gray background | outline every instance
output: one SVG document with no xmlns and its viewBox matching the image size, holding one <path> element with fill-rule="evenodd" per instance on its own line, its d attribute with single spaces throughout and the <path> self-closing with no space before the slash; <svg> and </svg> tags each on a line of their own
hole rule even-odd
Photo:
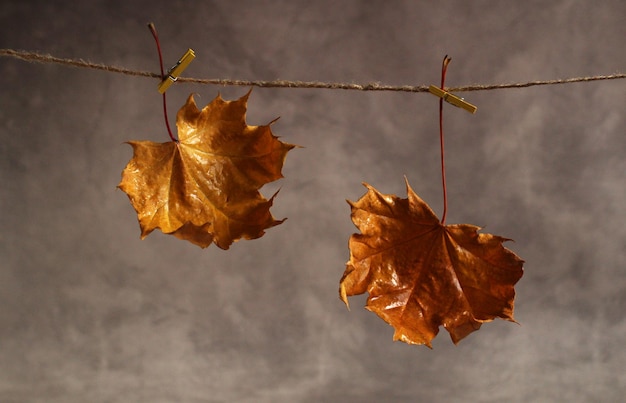
<svg viewBox="0 0 626 403">
<path fill-rule="evenodd" d="M 405 173 L 416 192 L 441 214 L 436 97 L 426 94 L 290 89 L 254 89 L 249 102 L 248 124 L 264 124 L 280 116 L 272 129 L 286 141 L 304 146 L 289 153 L 284 170 L 285 178 L 262 189 L 266 196 L 281 188 L 272 213 L 288 220 L 258 240 L 237 242 L 229 251 L 199 247 L 156 232 L 140 242 L 136 216 L 125 194 L 116 189 L 121 171 L 132 155 L 127 139 L 167 141 L 156 80 L 3 58 L 0 62 L 0 401 L 5 402 L 374 402 L 620 401 L 626 391 L 626 332 L 625 219 L 626 82 L 622 80 L 462 94 L 479 108 L 476 116 L 447 105 L 445 115 L 449 195 L 448 223 L 470 223 L 486 227 L 484 231 L 516 239 L 507 245 L 526 260 L 525 275 L 517 285 L 516 318 L 522 326 L 495 320 L 454 346 L 443 329 L 431 349 L 392 341 L 392 328 L 362 307 L 366 296 L 351 298 L 351 312 L 337 298 L 338 283 L 349 255 L 346 242 L 354 229 L 345 199 L 357 200 L 365 191 L 363 180 L 384 192 L 406 196 L 403 179 Z M 168 67 L 190 46 L 198 56 L 184 75 L 215 78 L 314 80 L 416 85 L 438 83 L 442 56 L 452 55 L 447 85 L 525 81 L 624 72 L 625 1 L 442 1 L 202 1 L 99 1 L 67 2 L 47 1 L 3 1 L 0 7 L 0 47 L 29 50 L 158 72 L 158 58 L 146 22 L 156 22 Z M 219 92 L 229 100 L 243 95 L 249 88 L 176 84 L 168 92 L 171 120 L 190 92 L 197 93 L 198 104 L 206 104 Z"/>
</svg>

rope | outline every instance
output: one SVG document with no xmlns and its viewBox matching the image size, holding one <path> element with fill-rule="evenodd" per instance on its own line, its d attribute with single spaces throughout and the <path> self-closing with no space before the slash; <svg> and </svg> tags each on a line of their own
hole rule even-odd
<svg viewBox="0 0 626 403">
<path fill-rule="evenodd" d="M 220 79 L 194 78 L 180 77 L 176 80 L 180 82 L 229 86 L 249 86 L 269 88 L 301 88 L 332 89 L 372 91 L 423 92 L 428 92 L 429 87 L 424 85 L 418 86 L 404 85 L 400 86 L 386 85 L 378 83 L 368 83 L 364 84 L 352 83 L 305 81 L 273 80 L 272 81 L 252 80 Z M 161 74 L 144 71 L 132 70 L 120 67 L 90 62 L 80 59 L 61 58 L 49 55 L 26 51 L 21 51 L 10 49 L 0 49 L 0 56 L 10 57 L 30 62 L 59 64 L 82 68 L 86 68 L 128 75 L 161 79 Z M 566 84 L 604 80 L 610 80 L 626 78 L 626 73 L 618 73 L 610 75 L 601 75 L 515 83 L 492 84 L 482 85 L 470 85 L 458 87 L 447 87 L 448 91 L 460 92 L 518 88 L 525 88 L 535 86 Z"/>
</svg>

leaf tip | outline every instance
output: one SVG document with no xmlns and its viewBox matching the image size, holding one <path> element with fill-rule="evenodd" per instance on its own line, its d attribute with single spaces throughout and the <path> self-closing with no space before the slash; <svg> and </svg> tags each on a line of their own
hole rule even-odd
<svg viewBox="0 0 626 403">
<path fill-rule="evenodd" d="M 432 350 L 433 349 L 431 341 L 426 338 L 421 338 L 420 340 L 416 340 L 400 330 L 401 329 L 395 329 L 393 337 L 393 341 L 400 341 L 410 345 L 423 345 L 427 347 Z"/>
<path fill-rule="evenodd" d="M 345 305 L 349 312 L 350 310 L 350 308 L 348 300 L 347 295 L 345 288 L 345 286 L 342 281 L 340 284 L 339 293 L 340 298 L 344 303 Z"/>
<path fill-rule="evenodd" d="M 280 119 L 280 116 L 277 117 L 269 122 L 266 126 L 270 126 L 276 122 Z"/>
<path fill-rule="evenodd" d="M 187 106 L 188 105 L 192 105 L 196 107 L 197 110 L 197 105 L 194 97 L 195 93 L 190 93 L 186 101 Z"/>
</svg>

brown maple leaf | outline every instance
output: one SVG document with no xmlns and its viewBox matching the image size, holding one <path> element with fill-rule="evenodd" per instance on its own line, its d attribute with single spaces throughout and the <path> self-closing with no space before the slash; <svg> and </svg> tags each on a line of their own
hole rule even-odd
<svg viewBox="0 0 626 403">
<path fill-rule="evenodd" d="M 352 235 L 349 242 L 351 255 L 340 284 L 340 298 L 348 305 L 347 297 L 369 292 L 366 309 L 374 312 L 395 328 L 394 339 L 413 344 L 424 344 L 431 348 L 431 340 L 438 334 L 440 324 L 448 330 L 455 344 L 470 333 L 480 328 L 481 324 L 497 317 L 514 322 L 513 313 L 515 291 L 513 286 L 523 275 L 523 261 L 501 244 L 508 239 L 493 235 L 478 233 L 479 227 L 466 224 L 442 225 L 430 207 L 413 192 L 406 181 L 408 199 L 382 194 L 367 184 L 368 192 L 356 202 L 350 202 L 352 221 L 362 233 Z"/>
<path fill-rule="evenodd" d="M 269 211 L 274 195 L 268 201 L 257 191 L 265 184 L 282 178 L 281 170 L 288 151 L 296 146 L 279 141 L 271 132 L 270 124 L 263 126 L 248 126 L 244 120 L 249 92 L 238 100 L 225 102 L 219 95 L 202 110 L 198 110 L 192 94 L 177 114 L 178 142 L 157 143 L 149 141 L 130 141 L 135 154 L 122 173 L 122 179 L 118 187 L 126 193 L 137 213 L 143 239 L 155 229 L 160 228 L 163 232 L 191 242 L 204 248 L 213 243 L 223 249 L 228 249 L 233 242 L 241 238 L 250 239 L 261 237 L 265 229 L 280 224 L 285 220 L 276 220 Z"/>
</svg>

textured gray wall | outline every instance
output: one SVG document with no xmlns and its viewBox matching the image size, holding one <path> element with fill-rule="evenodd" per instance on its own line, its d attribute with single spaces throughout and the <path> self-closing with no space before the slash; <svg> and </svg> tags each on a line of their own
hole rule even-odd
<svg viewBox="0 0 626 403">
<path fill-rule="evenodd" d="M 347 239 L 354 230 L 345 199 L 355 200 L 365 192 L 361 182 L 404 197 L 404 173 L 417 193 L 441 214 L 436 98 L 431 95 L 295 89 L 254 89 L 249 102 L 248 123 L 262 125 L 281 115 L 273 130 L 286 141 L 306 146 L 289 153 L 282 180 L 263 189 L 265 196 L 282 187 L 273 209 L 274 216 L 290 218 L 258 240 L 238 242 L 228 251 L 200 248 L 157 232 L 140 242 L 136 216 L 125 195 L 115 188 L 132 151 L 123 141 L 132 139 L 167 140 L 155 80 L 0 58 L 0 402 L 333 402 L 416 401 L 441 402 L 618 401 L 626 394 L 626 274 L 626 159 L 626 80 L 463 94 L 480 109 L 476 115 L 446 107 L 449 221 L 484 225 L 485 231 L 515 239 L 508 246 L 526 260 L 525 275 L 517 285 L 516 318 L 522 326 L 495 320 L 454 347 L 445 330 L 434 340 L 434 350 L 392 341 L 392 329 L 375 315 L 360 308 L 366 297 L 352 297 L 350 313 L 337 298 L 338 282 L 348 258 Z M 626 67 L 625 1 L 444 1 L 202 1 L 98 1 L 45 1 L 3 1 L 0 7 L 0 47 L 30 50 L 157 72 L 156 50 L 145 23 L 156 22 L 168 67 L 190 46 L 198 56 L 184 75 L 193 77 L 314 80 L 418 85 L 438 83 L 441 58 L 451 54 L 447 85 L 524 81 L 623 72 Z M 242 96 L 248 88 L 178 84 L 168 91 L 171 119 L 190 92 L 198 93 L 198 104 L 206 104 L 220 91 L 227 100 Z"/>
</svg>

